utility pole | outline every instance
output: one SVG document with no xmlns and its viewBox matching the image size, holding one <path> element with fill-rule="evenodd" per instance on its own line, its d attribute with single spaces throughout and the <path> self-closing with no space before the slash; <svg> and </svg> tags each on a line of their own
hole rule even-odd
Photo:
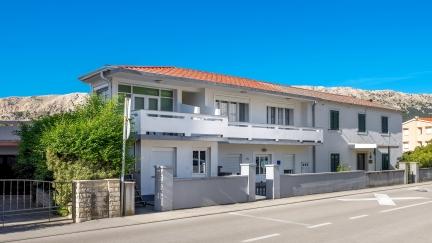
<svg viewBox="0 0 432 243">
<path fill-rule="evenodd" d="M 121 195 L 120 196 L 121 212 L 121 216 L 124 216 L 124 193 L 125 195 L 124 188 L 125 190 L 124 183 L 125 171 L 126 149 L 126 142 L 130 135 L 130 126 L 131 104 L 131 100 L 129 97 L 125 97 L 124 104 L 123 129 L 123 133 L 122 154 L 122 158 L 121 179 L 121 184 L 120 182 L 121 187 L 120 191 Z"/>
</svg>

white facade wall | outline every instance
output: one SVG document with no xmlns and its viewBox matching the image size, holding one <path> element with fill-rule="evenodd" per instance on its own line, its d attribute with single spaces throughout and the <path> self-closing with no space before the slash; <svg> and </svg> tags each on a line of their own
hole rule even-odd
<svg viewBox="0 0 432 243">
<path fill-rule="evenodd" d="M 294 166 L 292 166 L 295 173 L 301 173 L 301 163 L 304 162 L 311 164 L 312 158 L 311 146 L 306 146 L 298 145 L 300 146 L 286 145 L 246 144 L 230 144 L 221 143 L 219 146 L 219 165 L 224 166 L 224 158 L 239 154 L 241 155 L 241 163 L 248 164 L 255 164 L 255 159 L 256 155 L 261 154 L 267 154 L 271 155 L 271 163 L 276 165 L 279 160 L 282 164 L 288 162 L 292 162 L 290 157 L 286 155 L 294 155 Z M 287 165 L 286 169 L 291 169 L 291 165 Z M 222 171 L 225 172 L 223 166 Z M 280 171 L 283 173 L 283 170 Z"/>
<path fill-rule="evenodd" d="M 382 144 L 376 150 L 376 159 L 373 149 L 357 150 L 351 148 L 343 134 L 348 133 L 356 133 L 358 128 L 357 117 L 359 113 L 366 113 L 366 127 L 368 134 L 358 134 L 354 136 L 367 136 L 376 135 L 385 140 L 385 135 L 381 135 L 381 116 L 389 116 L 389 129 L 391 138 L 398 143 L 398 148 L 391 148 L 390 164 L 395 165 L 402 152 L 402 117 L 399 112 L 333 102 L 319 101 L 315 106 L 315 127 L 324 129 L 324 144 L 315 146 L 316 150 L 316 157 L 315 172 L 330 172 L 330 153 L 340 153 L 340 164 L 345 164 L 355 171 L 357 167 L 356 153 L 364 152 L 373 157 L 372 163 L 367 163 L 367 170 L 381 170 L 381 153 L 387 153 L 388 148 Z M 240 154 L 241 163 L 255 163 L 255 154 L 271 154 L 272 163 L 287 160 L 287 155 L 294 155 L 295 165 L 293 169 L 295 173 L 302 173 L 302 162 L 312 166 L 313 158 L 312 145 L 271 145 L 265 141 L 261 141 L 254 144 L 247 141 L 243 144 L 219 143 L 215 141 L 176 140 L 173 136 L 170 140 L 152 140 L 142 139 L 140 145 L 139 162 L 141 177 L 141 190 L 144 195 L 153 194 L 154 188 L 148 181 L 153 180 L 154 168 L 152 153 L 152 149 L 157 148 L 173 149 L 175 151 L 176 169 L 175 173 L 178 178 L 192 178 L 192 152 L 194 148 L 209 148 L 210 154 L 210 164 L 208 176 L 217 176 L 218 166 L 222 166 L 223 173 L 227 166 L 224 163 L 224 158 L 235 155 Z M 154 81 L 157 77 L 118 75 L 112 77 L 112 94 L 117 94 L 118 83 L 168 89 L 174 90 L 174 111 L 180 112 L 183 103 L 200 107 L 203 114 L 215 109 L 215 100 L 249 103 L 249 123 L 267 124 L 267 106 L 294 109 L 293 126 L 302 127 L 313 127 L 312 114 L 313 100 L 299 99 L 251 91 L 244 91 L 238 89 L 214 86 L 198 82 L 194 84 L 181 82 L 177 80 Z M 340 130 L 336 131 L 329 130 L 330 117 L 329 110 L 339 110 Z M 191 93 L 195 94 L 192 96 L 182 97 Z"/>
<path fill-rule="evenodd" d="M 156 140 L 147 140 L 143 139 L 141 142 L 140 161 L 141 189 L 142 195 L 149 195 L 154 193 L 154 166 L 157 165 L 161 158 L 155 158 L 155 153 L 152 152 L 156 150 L 160 151 L 163 150 L 174 150 L 175 155 L 174 160 L 174 175 L 178 178 L 190 178 L 194 176 L 192 173 L 192 153 L 194 149 L 208 149 L 209 153 L 208 155 L 207 176 L 217 176 L 218 146 L 218 142 L 200 141 Z"/>
<path fill-rule="evenodd" d="M 381 116 L 387 116 L 389 119 L 389 131 L 392 141 L 398 141 L 398 148 L 390 148 L 390 164 L 394 166 L 402 153 L 402 116 L 399 112 L 380 109 L 368 108 L 359 106 L 344 104 L 329 102 L 318 102 L 315 107 L 316 115 L 316 127 L 324 129 L 324 144 L 316 147 L 316 172 L 325 172 L 330 171 L 330 153 L 339 153 L 341 164 L 346 164 L 354 170 L 357 169 L 357 163 L 356 153 L 361 152 L 372 153 L 372 163 L 367 163 L 368 170 L 381 170 L 381 153 L 387 153 L 388 147 L 378 147 L 376 155 L 376 165 L 372 149 L 355 150 L 349 147 L 348 142 L 344 139 L 343 134 L 348 133 L 357 133 L 358 127 L 358 114 L 362 113 L 366 114 L 366 134 L 358 134 L 360 140 L 362 136 L 371 136 L 374 132 L 376 136 L 381 136 L 386 141 L 389 137 L 386 135 L 381 135 Z M 330 130 L 330 110 L 339 110 L 339 122 L 340 130 L 336 131 Z"/>
<path fill-rule="evenodd" d="M 306 127 L 312 127 L 312 101 L 293 99 L 287 99 L 286 97 L 266 94 L 255 92 L 241 93 L 239 89 L 235 90 L 226 88 L 202 87 L 197 86 L 191 87 L 173 83 L 159 83 L 153 82 L 147 79 L 140 80 L 136 80 L 128 78 L 117 78 L 113 78 L 113 95 L 118 92 L 118 83 L 134 85 L 170 89 L 174 90 L 174 98 L 175 100 L 174 111 L 179 111 L 183 100 L 183 91 L 196 93 L 198 94 L 190 98 L 184 98 L 188 103 L 195 102 L 195 106 L 201 107 L 201 113 L 205 113 L 206 110 L 211 110 L 215 109 L 215 102 L 217 99 L 236 102 L 249 103 L 249 123 L 267 124 L 267 106 L 272 106 L 282 108 L 289 108 L 294 109 L 294 122 L 293 126 Z"/>
</svg>

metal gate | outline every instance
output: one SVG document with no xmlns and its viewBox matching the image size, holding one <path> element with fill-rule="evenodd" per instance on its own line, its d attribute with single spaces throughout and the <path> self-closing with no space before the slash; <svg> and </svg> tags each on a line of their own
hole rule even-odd
<svg viewBox="0 0 432 243">
<path fill-rule="evenodd" d="M 266 182 L 260 181 L 262 182 L 257 182 L 256 185 L 256 195 L 262 196 L 266 196 Z"/>
<path fill-rule="evenodd" d="M 1 223 L 3 227 L 8 224 L 15 225 L 26 223 L 45 221 L 51 221 L 54 219 L 66 219 L 60 216 L 62 210 L 67 210 L 70 205 L 72 192 L 72 182 L 61 182 L 34 180 L 16 179 L 0 179 L 0 214 Z"/>
</svg>

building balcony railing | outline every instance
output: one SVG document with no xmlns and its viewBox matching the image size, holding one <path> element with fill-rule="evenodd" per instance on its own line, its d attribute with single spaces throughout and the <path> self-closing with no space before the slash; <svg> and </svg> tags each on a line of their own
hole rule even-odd
<svg viewBox="0 0 432 243">
<path fill-rule="evenodd" d="M 134 111 L 134 126 L 138 134 L 143 135 L 153 135 L 166 134 L 184 136 L 215 136 L 226 139 L 262 140 L 285 141 L 304 142 L 323 143 L 323 130 L 319 128 L 302 127 L 260 124 L 233 122 L 228 122 L 227 117 L 209 115 L 171 112 L 142 110 Z"/>
</svg>

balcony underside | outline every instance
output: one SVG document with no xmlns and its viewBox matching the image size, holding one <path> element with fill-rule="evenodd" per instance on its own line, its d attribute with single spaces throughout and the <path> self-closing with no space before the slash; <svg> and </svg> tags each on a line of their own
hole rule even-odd
<svg viewBox="0 0 432 243">
<path fill-rule="evenodd" d="M 264 139 L 255 139 L 251 140 L 245 139 L 240 139 L 226 138 L 218 136 L 202 135 L 197 135 L 185 136 L 183 135 L 177 136 L 158 134 L 143 134 L 138 137 L 141 139 L 155 140 L 159 140 L 194 141 L 211 141 L 224 143 L 231 144 L 262 144 L 285 145 L 320 145 L 323 143 L 320 141 L 303 141 L 301 142 L 297 140 L 279 140 L 279 141 Z"/>
</svg>

